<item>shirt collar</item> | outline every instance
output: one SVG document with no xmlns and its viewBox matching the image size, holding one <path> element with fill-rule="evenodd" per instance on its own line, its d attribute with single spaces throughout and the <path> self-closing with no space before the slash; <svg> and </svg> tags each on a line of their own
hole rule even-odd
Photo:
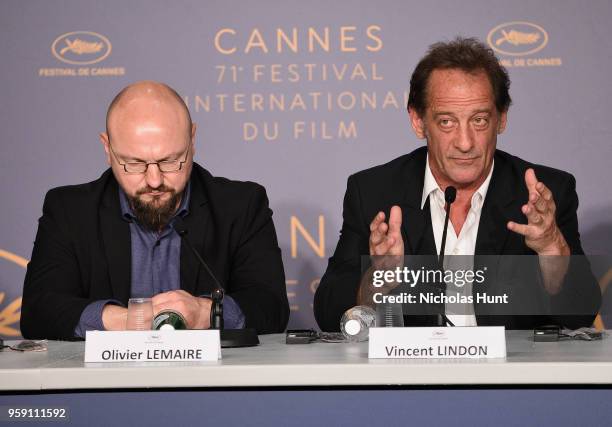
<svg viewBox="0 0 612 427">
<path fill-rule="evenodd" d="M 121 187 L 122 186 L 118 186 L 119 190 L 119 195 L 121 211 L 122 216 L 126 221 L 131 222 L 135 220 L 135 216 L 131 207 L 128 200 L 127 196 Z M 188 181 L 186 185 L 180 205 L 173 217 L 173 220 L 176 216 L 185 217 L 189 212 L 190 190 L 190 181 Z"/>
<path fill-rule="evenodd" d="M 429 155 L 427 155 L 426 161 L 424 182 L 421 205 L 422 210 L 428 197 L 433 193 L 432 199 L 436 200 L 437 203 L 441 204 L 440 208 L 444 208 L 445 201 L 444 200 L 444 193 L 440 188 L 431 171 L 429 163 Z M 480 209 L 486 196 L 491 179 L 494 167 L 494 160 L 493 162 L 490 171 L 486 179 L 476 191 L 472 197 L 471 206 L 475 209 Z M 434 203 L 431 199 L 429 203 Z"/>
</svg>

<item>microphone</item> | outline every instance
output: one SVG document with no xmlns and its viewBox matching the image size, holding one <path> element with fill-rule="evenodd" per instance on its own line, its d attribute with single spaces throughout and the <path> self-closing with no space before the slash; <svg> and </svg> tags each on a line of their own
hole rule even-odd
<svg viewBox="0 0 612 427">
<path fill-rule="evenodd" d="M 444 257 L 447 235 L 451 204 L 455 201 L 456 197 L 456 188 L 452 186 L 448 186 L 445 190 L 444 194 L 446 203 L 445 208 L 446 213 L 441 244 L 440 252 L 438 260 L 439 264 L 439 268 L 444 272 Z M 438 326 L 445 326 L 448 324 L 451 326 L 455 326 L 447 317 L 444 312 L 443 312 L 438 315 Z"/>
<path fill-rule="evenodd" d="M 176 217 L 172 226 L 173 228 L 185 243 L 201 265 L 212 279 L 215 287 L 211 294 L 212 305 L 210 315 L 210 329 L 216 329 L 220 330 L 221 344 L 222 348 L 237 347 L 245 347 L 258 345 L 259 341 L 255 329 L 251 328 L 228 330 L 224 329 L 223 310 L 223 304 L 224 290 L 220 283 L 207 264 L 190 241 L 188 237 L 188 230 L 182 218 Z"/>
<path fill-rule="evenodd" d="M 446 213 L 441 244 L 441 248 L 439 256 L 439 264 L 440 268 L 443 268 L 444 255 L 445 251 L 446 242 L 448 226 L 449 221 L 451 204 L 455 201 L 456 197 L 456 188 L 452 186 L 448 186 L 445 190 L 444 194 L 446 203 L 445 208 Z"/>
<path fill-rule="evenodd" d="M 223 317 L 223 298 L 224 294 L 223 289 L 216 277 L 212 272 L 209 267 L 191 243 L 187 237 L 188 232 L 183 220 L 178 216 L 173 223 L 173 228 L 187 245 L 199 262 L 204 268 L 208 274 L 213 280 L 215 287 L 211 295 L 211 298 L 213 302 L 210 315 L 210 328 L 222 330 L 224 328 Z"/>
</svg>

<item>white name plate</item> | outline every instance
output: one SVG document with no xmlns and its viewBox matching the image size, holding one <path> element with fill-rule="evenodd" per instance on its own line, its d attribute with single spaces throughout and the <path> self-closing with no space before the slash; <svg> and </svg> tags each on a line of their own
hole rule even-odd
<svg viewBox="0 0 612 427">
<path fill-rule="evenodd" d="M 370 328 L 369 333 L 369 358 L 426 358 L 430 359 L 441 358 L 506 358 L 505 328 L 500 326 L 491 327 L 438 327 Z"/>
<path fill-rule="evenodd" d="M 218 330 L 154 330 L 149 331 L 86 331 L 85 362 L 170 362 L 199 361 L 215 361 L 221 358 L 220 336 Z"/>
</svg>

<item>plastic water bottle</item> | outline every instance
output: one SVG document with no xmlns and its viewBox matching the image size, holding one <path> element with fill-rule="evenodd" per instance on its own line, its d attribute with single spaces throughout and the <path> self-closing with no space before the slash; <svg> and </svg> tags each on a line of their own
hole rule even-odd
<svg viewBox="0 0 612 427">
<path fill-rule="evenodd" d="M 376 309 L 376 314 L 377 318 L 376 323 L 378 327 L 402 327 L 404 326 L 402 305 L 395 303 L 386 303 L 384 304 L 377 304 Z"/>
<path fill-rule="evenodd" d="M 157 314 L 153 321 L 153 330 L 183 330 L 187 329 L 186 321 L 184 317 L 178 312 L 171 310 L 163 310 Z"/>
<path fill-rule="evenodd" d="M 345 312 L 341 319 L 340 326 L 341 331 L 348 341 L 353 342 L 367 341 L 369 332 L 369 327 L 376 327 L 376 312 L 371 308 L 367 306 L 355 306 Z"/>
</svg>

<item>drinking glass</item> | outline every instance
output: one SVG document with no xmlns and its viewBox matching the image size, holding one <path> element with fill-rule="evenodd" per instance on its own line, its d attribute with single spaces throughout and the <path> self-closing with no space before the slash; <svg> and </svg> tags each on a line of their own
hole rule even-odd
<svg viewBox="0 0 612 427">
<path fill-rule="evenodd" d="M 127 323 L 126 330 L 151 330 L 152 328 L 153 311 L 151 298 L 130 298 L 128 304 Z"/>
</svg>

